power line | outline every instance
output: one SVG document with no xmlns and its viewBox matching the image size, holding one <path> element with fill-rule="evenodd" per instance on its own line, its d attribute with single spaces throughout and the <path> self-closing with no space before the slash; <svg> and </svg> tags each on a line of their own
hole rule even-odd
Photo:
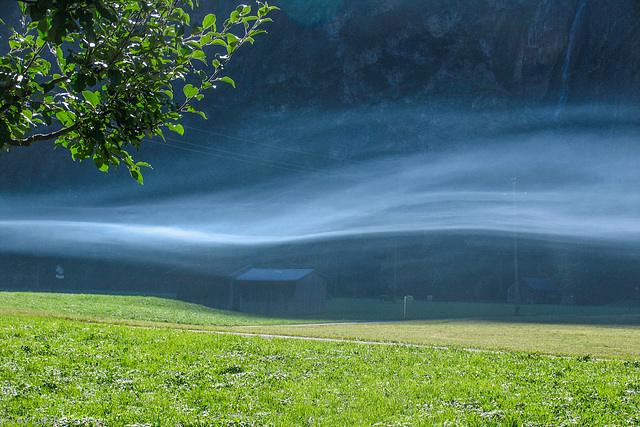
<svg viewBox="0 0 640 427">
<path fill-rule="evenodd" d="M 279 146 L 277 145 L 269 144 L 234 136 L 232 136 L 221 133 L 208 130 L 195 128 L 183 125 L 184 128 L 192 130 L 198 131 L 225 138 L 267 147 L 275 149 L 288 151 L 317 157 L 331 160 L 335 161 L 336 159 L 330 156 L 325 155 L 317 153 L 310 152 L 303 150 Z M 367 163 L 355 160 L 342 159 L 339 161 L 346 163 L 358 164 L 363 165 L 367 165 Z"/>
<path fill-rule="evenodd" d="M 302 172 L 311 172 L 330 177 L 343 177 L 347 174 L 333 174 L 327 173 L 319 169 L 315 169 L 291 164 L 253 157 L 231 152 L 228 152 L 240 157 L 234 157 L 227 155 L 213 153 L 208 150 L 218 150 L 211 147 L 202 146 L 197 144 L 171 139 L 170 140 L 178 142 L 182 144 L 196 146 L 194 147 L 205 148 L 206 150 L 171 144 L 164 141 L 145 139 L 145 140 L 154 144 L 160 145 L 182 150 L 203 154 L 210 156 L 251 164 L 270 167 L 299 173 Z M 262 161 L 252 160 L 252 159 L 257 159 Z M 352 177 L 356 175 L 348 175 Z"/>
<path fill-rule="evenodd" d="M 208 151 L 185 147 L 167 143 L 156 140 L 146 140 L 155 144 L 174 148 L 183 150 L 207 155 L 215 157 L 238 161 L 251 164 L 274 167 L 275 168 L 287 170 L 295 172 L 303 172 L 302 170 L 269 164 L 261 162 L 253 161 L 232 157 L 214 153 Z"/>
<path fill-rule="evenodd" d="M 304 170 L 310 172 L 324 172 L 320 169 L 302 165 L 292 164 L 275 160 L 266 159 L 259 157 L 239 153 L 232 151 L 222 149 L 209 146 L 186 141 L 180 140 L 173 138 L 166 138 L 164 139 L 178 143 L 196 147 L 220 152 L 231 155 L 249 159 L 261 162 L 267 162 L 281 165 L 286 167 L 290 167 Z"/>
</svg>

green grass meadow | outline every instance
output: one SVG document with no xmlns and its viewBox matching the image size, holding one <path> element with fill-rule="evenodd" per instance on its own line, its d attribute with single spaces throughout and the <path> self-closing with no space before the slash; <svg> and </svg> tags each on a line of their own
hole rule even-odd
<svg viewBox="0 0 640 427">
<path fill-rule="evenodd" d="M 463 306 L 431 304 L 432 320 L 390 323 L 298 325 L 306 319 L 281 319 L 241 315 L 158 298 L 16 293 L 0 293 L 0 425 L 95 426 L 609 426 L 640 426 L 640 366 L 638 348 L 639 329 L 633 308 L 580 308 L 560 314 L 545 306 L 516 320 L 506 311 L 488 319 L 480 314 L 490 308 L 477 305 L 465 311 Z M 320 341 L 226 334 L 213 329 L 365 340 L 373 342 Z M 612 352 L 585 351 L 589 340 L 606 343 L 608 339 L 629 342 L 628 348 Z M 517 347 L 537 327 L 540 350 Z M 316 321 L 346 320 L 343 308 L 330 307 L 329 313 Z M 356 300 L 354 320 L 374 320 Z M 558 351 L 553 341 L 573 341 L 578 350 Z M 436 313 L 453 310 L 457 315 L 447 319 Z M 378 313 L 385 321 L 390 314 Z"/>
</svg>

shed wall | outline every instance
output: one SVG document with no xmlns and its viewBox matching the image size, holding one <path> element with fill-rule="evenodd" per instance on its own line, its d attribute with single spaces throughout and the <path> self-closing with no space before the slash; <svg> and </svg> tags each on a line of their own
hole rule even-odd
<svg viewBox="0 0 640 427">
<path fill-rule="evenodd" d="M 316 314 L 325 312 L 326 310 L 327 284 L 324 278 L 315 272 L 306 276 L 298 282 L 296 292 L 296 303 L 298 314 Z"/>
<path fill-rule="evenodd" d="M 267 314 L 294 314 L 292 308 L 295 307 L 295 294 L 296 282 L 248 281 L 236 281 L 234 284 L 234 305 L 233 309 L 237 311 Z"/>
<path fill-rule="evenodd" d="M 297 281 L 276 281 L 236 280 L 233 285 L 233 309 L 238 311 L 278 315 L 295 315 L 323 313 L 326 309 L 326 303 L 327 285 L 325 279 L 317 273 L 313 272 Z"/>
</svg>

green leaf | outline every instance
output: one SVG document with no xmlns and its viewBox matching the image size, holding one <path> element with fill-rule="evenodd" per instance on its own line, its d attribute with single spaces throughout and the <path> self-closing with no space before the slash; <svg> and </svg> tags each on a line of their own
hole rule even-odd
<svg viewBox="0 0 640 427">
<path fill-rule="evenodd" d="M 107 172 L 109 168 L 109 164 L 104 162 L 102 157 L 100 156 L 94 155 L 93 159 L 96 166 L 99 170 L 103 172 Z"/>
<path fill-rule="evenodd" d="M 191 98 L 198 94 L 198 89 L 191 84 L 187 84 L 183 89 L 183 91 L 185 95 L 187 98 Z"/>
<path fill-rule="evenodd" d="M 214 44 L 220 45 L 226 48 L 227 48 L 227 44 L 224 40 L 220 39 L 215 39 L 209 44 L 216 45 Z"/>
<path fill-rule="evenodd" d="M 11 133 L 9 128 L 7 124 L 4 120 L 0 119 L 0 141 L 6 141 L 10 139 L 11 139 Z"/>
<path fill-rule="evenodd" d="M 117 86 L 121 84 L 122 80 L 122 73 L 119 69 L 111 68 L 107 70 L 107 75 L 112 84 L 112 85 Z"/>
<path fill-rule="evenodd" d="M 218 81 L 225 82 L 232 85 L 235 89 L 235 83 L 230 77 L 224 76 L 226 77 L 223 77 L 215 79 L 215 81 Z"/>
<path fill-rule="evenodd" d="M 116 23 L 117 19 L 113 12 L 112 14 L 111 7 L 109 6 L 105 6 L 107 5 L 101 4 L 104 2 L 95 2 L 96 8 L 96 9 L 100 15 L 102 17 L 112 23 Z M 109 7 L 109 9 L 106 8 Z"/>
<path fill-rule="evenodd" d="M 82 93 L 86 101 L 88 101 L 94 108 L 98 105 L 99 101 L 99 97 L 93 92 L 85 90 L 86 91 L 82 91 Z"/>
<path fill-rule="evenodd" d="M 249 33 L 250 38 L 251 37 L 252 37 L 258 34 L 265 33 L 267 32 L 264 30 L 254 30 Z"/>
<path fill-rule="evenodd" d="M 208 14 L 204 19 L 202 24 L 203 28 L 203 29 L 207 29 L 211 27 L 214 32 L 215 30 L 216 16 L 213 14 Z"/>
<path fill-rule="evenodd" d="M 73 160 L 83 160 L 82 154 L 79 147 L 76 145 L 73 146 L 69 148 Z"/>
<path fill-rule="evenodd" d="M 55 114 L 57 119 L 65 126 L 71 126 L 73 123 L 70 116 L 68 112 L 64 110 L 60 110 L 62 111 L 59 111 Z"/>
<path fill-rule="evenodd" d="M 56 46 L 55 48 L 58 61 L 60 62 L 63 67 L 66 63 L 62 49 L 61 50 L 60 46 Z"/>
<path fill-rule="evenodd" d="M 182 125 L 178 124 L 174 124 L 170 122 L 167 122 L 165 125 L 171 130 L 181 135 L 184 135 L 184 129 Z"/>
<path fill-rule="evenodd" d="M 51 114 L 49 111 L 45 111 L 43 114 L 43 118 L 45 123 L 47 126 L 51 126 L 52 125 L 52 121 Z M 2 140 L 1 136 L 0 139 L 1 140 Z"/>
<path fill-rule="evenodd" d="M 137 181 L 142 185 L 143 185 L 143 178 L 141 173 L 139 167 L 135 166 L 129 168 L 130 175 Z"/>
<path fill-rule="evenodd" d="M 193 59 L 197 59 L 202 61 L 206 63 L 206 54 L 201 50 L 195 50 L 194 52 L 193 50 L 192 57 Z"/>
<path fill-rule="evenodd" d="M 226 33 L 225 36 L 227 38 L 227 42 L 228 44 L 233 43 L 239 43 L 240 41 L 240 39 L 235 35 L 231 33 Z"/>
<path fill-rule="evenodd" d="M 191 104 L 188 104 L 186 107 L 186 111 L 192 113 L 197 114 L 204 118 L 206 120 L 207 118 L 204 112 L 196 110 Z"/>
<path fill-rule="evenodd" d="M 49 92 L 54 89 L 55 85 L 53 82 L 48 82 L 41 85 L 41 86 L 43 94 L 45 94 Z M 54 77 L 55 79 L 55 76 Z"/>
<path fill-rule="evenodd" d="M 242 19 L 243 24 L 244 23 L 248 23 L 252 21 L 254 21 L 260 19 L 256 16 L 248 16 Z"/>
</svg>

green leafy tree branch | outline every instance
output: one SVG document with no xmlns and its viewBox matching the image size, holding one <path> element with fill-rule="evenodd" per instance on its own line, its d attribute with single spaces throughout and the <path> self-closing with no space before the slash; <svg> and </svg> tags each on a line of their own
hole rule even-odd
<svg viewBox="0 0 640 427">
<path fill-rule="evenodd" d="M 205 91 L 222 82 L 236 86 L 231 78 L 223 74 L 225 67 L 239 48 L 246 43 L 253 44 L 257 35 L 266 32 L 259 27 L 272 20 L 266 16 L 276 7 L 257 1 L 256 10 L 247 5 L 239 5 L 220 26 L 214 14 L 207 15 L 201 23 L 192 23 L 188 11 L 198 6 L 198 0 L 14 0 L 21 6 L 22 18 L 19 28 L 10 28 L 9 51 L 0 60 L 0 142 L 7 152 L 11 147 L 26 147 L 38 141 L 55 141 L 55 145 L 67 148 L 74 160 L 93 159 L 97 168 L 106 172 L 111 166 L 126 165 L 133 178 L 142 183 L 141 167 L 150 165 L 143 162 L 135 162 L 130 153 L 132 148 L 139 149 L 143 137 L 163 136 L 163 127 L 182 134 L 184 128 L 176 122 L 187 112 L 206 116 L 192 105 L 202 99 Z"/>
</svg>

